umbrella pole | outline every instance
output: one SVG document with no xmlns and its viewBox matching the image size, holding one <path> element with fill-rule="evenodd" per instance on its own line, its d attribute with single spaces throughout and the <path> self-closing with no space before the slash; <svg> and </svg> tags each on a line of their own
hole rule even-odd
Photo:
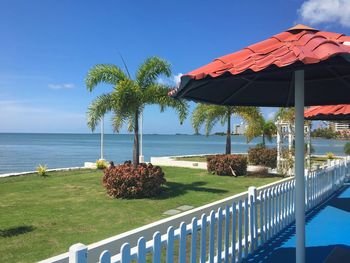
<svg viewBox="0 0 350 263">
<path fill-rule="evenodd" d="M 305 188 L 304 165 L 304 70 L 299 70 L 295 72 L 294 76 L 295 90 L 295 189 L 296 187 L 295 196 L 296 204 L 295 208 L 296 228 L 296 263 L 305 263 Z"/>
</svg>

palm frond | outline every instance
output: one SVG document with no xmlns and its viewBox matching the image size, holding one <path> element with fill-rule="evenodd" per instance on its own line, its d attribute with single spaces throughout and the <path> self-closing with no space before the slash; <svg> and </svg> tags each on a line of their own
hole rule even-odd
<svg viewBox="0 0 350 263">
<path fill-rule="evenodd" d="M 279 119 L 283 121 L 285 121 L 294 122 L 295 116 L 295 109 L 293 108 L 285 108 L 281 107 L 283 108 L 279 108 L 275 115 L 275 120 Z"/>
<path fill-rule="evenodd" d="M 249 142 L 253 139 L 261 135 L 261 126 L 259 122 L 257 121 L 255 122 L 250 122 L 248 125 L 246 130 L 244 134 L 247 140 L 247 142 Z"/>
<path fill-rule="evenodd" d="M 119 112 L 118 110 L 114 110 L 112 118 L 112 125 L 114 132 L 119 133 L 124 124 L 128 125 L 129 123 L 131 118 L 133 118 L 132 115 L 133 114 L 123 113 Z M 131 130 L 133 129 L 129 130 L 129 126 L 128 126 L 128 131 L 133 131 Z"/>
<path fill-rule="evenodd" d="M 232 111 L 231 107 L 227 106 L 219 106 L 220 108 L 220 112 L 217 111 L 217 113 L 221 115 L 220 122 L 223 127 L 228 120 L 228 117 L 232 115 Z"/>
<path fill-rule="evenodd" d="M 130 116 L 129 115 L 127 122 L 127 129 L 130 133 L 131 132 L 134 130 L 135 126 L 135 116 L 134 114 Z M 137 121 L 139 121 L 138 119 Z"/>
<path fill-rule="evenodd" d="M 89 70 L 89 71 L 86 78 L 86 85 L 88 90 L 91 91 L 100 83 L 105 83 L 113 85 L 117 85 L 119 81 L 127 79 L 127 77 L 123 71 L 118 67 L 114 65 L 108 64 L 98 64 Z"/>
<path fill-rule="evenodd" d="M 222 125 L 226 123 L 222 120 L 227 120 L 227 107 L 223 106 L 213 105 L 206 105 L 206 116 L 205 129 L 206 135 L 209 135 L 215 125 L 220 121 L 221 121 Z"/>
<path fill-rule="evenodd" d="M 227 115 L 227 108 L 222 106 L 203 104 L 198 104 L 194 111 L 192 115 L 192 125 L 195 130 L 196 133 L 200 132 L 199 131 L 200 127 L 204 125 L 206 135 L 209 135 L 212 129 L 215 125 L 215 124 L 221 120 L 222 121 Z"/>
<path fill-rule="evenodd" d="M 123 116 L 126 115 L 130 116 L 133 112 L 134 113 L 142 107 L 143 101 L 143 96 L 142 91 L 139 86 L 135 84 L 135 82 L 129 79 L 125 79 L 127 80 L 123 80 L 118 83 L 118 88 L 113 91 L 112 94 L 115 103 L 115 107 L 119 113 L 121 113 Z"/>
<path fill-rule="evenodd" d="M 170 78 L 171 74 L 170 64 L 166 61 L 158 57 L 151 57 L 147 59 L 146 59 L 142 65 L 139 68 L 136 75 L 136 81 L 141 88 L 148 88 L 149 85 L 154 84 L 157 79 L 160 75 L 164 75 Z"/>
<path fill-rule="evenodd" d="M 155 84 L 150 85 L 147 89 L 143 90 L 143 100 L 144 104 L 152 105 L 153 104 L 158 104 L 160 108 L 161 113 L 162 112 L 167 108 L 171 108 L 175 110 L 179 118 L 181 125 L 183 122 L 187 117 L 188 113 L 188 109 L 189 107 L 187 102 L 183 100 L 179 99 L 174 99 L 168 96 L 168 92 L 171 91 L 169 87 L 165 85 L 155 83 Z"/>
<path fill-rule="evenodd" d="M 273 137 L 277 132 L 277 128 L 274 122 L 270 120 L 271 121 L 268 121 L 264 122 L 263 126 L 263 130 L 262 132 L 265 136 L 266 139 L 271 142 Z"/>
<path fill-rule="evenodd" d="M 246 121 L 248 122 L 248 123 L 261 118 L 261 113 L 259 108 L 258 107 L 250 106 L 234 106 L 236 107 L 232 107 L 232 113 L 238 115 Z"/>
<path fill-rule="evenodd" d="M 89 128 L 93 131 L 94 131 L 97 125 L 103 116 L 113 108 L 113 99 L 111 95 L 112 94 L 104 94 L 99 96 L 89 105 L 87 113 L 87 117 L 88 121 L 87 123 Z"/>
<path fill-rule="evenodd" d="M 205 122 L 206 118 L 206 113 L 205 109 L 206 105 L 204 104 L 197 104 L 197 105 L 192 114 L 191 120 L 192 126 L 194 129 L 196 134 L 198 134 L 201 127 Z"/>
<path fill-rule="evenodd" d="M 260 108 L 252 106 L 236 106 L 232 107 L 234 114 L 238 115 L 247 122 L 248 126 L 245 132 L 245 137 L 246 135 L 247 142 L 249 142 L 254 138 L 260 135 L 261 135 L 261 131 L 263 123 L 263 118 L 261 113 Z"/>
<path fill-rule="evenodd" d="M 123 125 L 126 121 L 122 116 L 115 112 L 114 113 L 111 120 L 112 124 L 112 125 L 114 132 L 119 133 L 119 132 Z"/>
</svg>

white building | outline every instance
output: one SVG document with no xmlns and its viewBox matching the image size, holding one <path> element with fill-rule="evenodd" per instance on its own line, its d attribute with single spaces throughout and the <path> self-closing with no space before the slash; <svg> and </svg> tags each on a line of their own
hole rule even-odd
<svg viewBox="0 0 350 263">
<path fill-rule="evenodd" d="M 241 135 L 242 135 L 246 132 L 247 126 L 245 123 L 241 122 L 240 124 L 235 125 L 234 134 Z"/>
<path fill-rule="evenodd" d="M 336 132 L 341 131 L 339 132 L 343 131 L 347 131 L 350 130 L 350 123 L 342 122 L 335 122 L 334 124 L 334 128 Z"/>
</svg>

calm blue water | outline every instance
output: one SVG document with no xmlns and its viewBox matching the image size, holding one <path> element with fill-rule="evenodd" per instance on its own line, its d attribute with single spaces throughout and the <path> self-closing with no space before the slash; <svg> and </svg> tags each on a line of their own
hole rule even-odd
<svg viewBox="0 0 350 263">
<path fill-rule="evenodd" d="M 46 164 L 50 168 L 82 166 L 85 161 L 94 161 L 100 158 L 100 139 L 99 134 L 4 134 L 0 134 L 0 174 L 12 172 L 30 171 L 35 169 L 38 164 Z M 212 136 L 174 135 L 145 135 L 143 151 L 147 162 L 151 156 L 163 156 L 208 153 L 219 153 L 224 152 L 225 146 L 225 136 Z M 133 135 L 123 135 L 109 134 L 105 136 L 105 159 L 112 160 L 117 163 L 132 159 L 132 147 Z M 332 152 L 338 155 L 343 155 L 343 146 L 346 141 L 336 140 L 313 139 L 313 145 L 315 149 L 315 154 L 323 154 L 327 152 Z M 256 144 L 261 142 L 260 138 L 255 139 L 251 143 L 247 144 L 244 136 L 232 136 L 232 151 L 243 153 Z M 269 145 L 273 146 L 275 142 Z"/>
</svg>

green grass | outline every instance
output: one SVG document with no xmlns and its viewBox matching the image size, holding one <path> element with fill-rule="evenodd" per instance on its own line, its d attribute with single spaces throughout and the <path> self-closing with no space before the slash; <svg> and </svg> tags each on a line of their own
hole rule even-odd
<svg viewBox="0 0 350 263">
<path fill-rule="evenodd" d="M 311 163 L 315 165 L 322 165 L 328 162 L 326 161 L 328 160 L 326 156 L 312 156 L 311 159 Z M 334 160 L 340 159 L 342 159 L 338 157 L 334 157 Z"/>
<path fill-rule="evenodd" d="M 89 244 L 155 221 L 164 218 L 163 213 L 165 211 L 185 204 L 197 207 L 246 190 L 250 186 L 260 186 L 281 179 L 277 177 L 271 178 L 241 177 L 220 177 L 209 174 L 205 171 L 196 169 L 176 168 L 164 167 L 167 183 L 162 193 L 158 198 L 129 200 L 112 199 L 107 196 L 101 184 L 102 172 L 85 170 L 49 173 L 47 178 L 32 175 L 0 179 L 0 262 L 31 262 L 44 259 L 67 251 L 70 245 L 79 242 Z"/>
<path fill-rule="evenodd" d="M 311 164 L 316 165 L 321 165 L 327 162 L 327 158 L 322 156 L 312 156 L 311 159 Z"/>
<path fill-rule="evenodd" d="M 312 156 L 311 159 L 311 161 L 318 162 L 326 162 L 327 160 L 327 158 L 323 156 Z"/>
<path fill-rule="evenodd" d="M 206 162 L 206 158 L 208 157 L 205 156 L 185 156 L 181 157 L 176 157 L 175 160 L 180 161 L 185 161 L 200 162 Z"/>
</svg>

